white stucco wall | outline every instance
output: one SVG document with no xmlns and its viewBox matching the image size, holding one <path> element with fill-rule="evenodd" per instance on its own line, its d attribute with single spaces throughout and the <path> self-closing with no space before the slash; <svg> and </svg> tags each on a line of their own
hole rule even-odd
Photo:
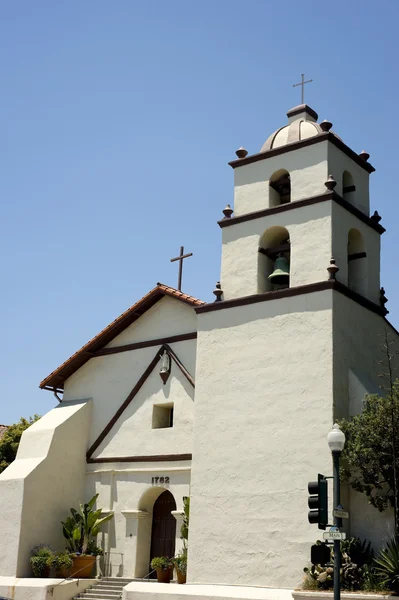
<svg viewBox="0 0 399 600">
<path fill-rule="evenodd" d="M 337 279 L 348 286 L 348 264 L 347 260 L 348 250 L 348 236 L 349 232 L 352 228 L 359 231 L 363 238 L 364 246 L 367 256 L 365 259 L 357 259 L 357 267 L 360 261 L 366 261 L 367 283 L 365 287 L 365 291 L 364 296 L 379 305 L 380 283 L 380 234 L 336 203 L 334 202 L 332 208 L 332 253 L 340 270 L 337 274 Z"/>
<path fill-rule="evenodd" d="M 63 581 L 59 579 L 45 578 L 26 578 L 22 579 L 14 577 L 6 577 L 0 576 L 0 595 L 13 600 L 69 600 L 74 596 L 76 596 L 95 583 L 95 579 L 86 579 Z"/>
<path fill-rule="evenodd" d="M 192 449 L 192 434 L 194 389 L 180 370 L 172 360 L 171 374 L 164 386 L 159 374 L 160 362 L 93 455 L 94 458 L 149 455 L 190 453 Z M 170 405 L 172 402 L 174 407 L 173 427 L 152 429 L 152 422 L 154 406 Z M 175 345 L 179 346 L 193 344 L 193 342 L 183 342 Z M 176 348 L 177 353 L 182 348 Z"/>
<path fill-rule="evenodd" d="M 129 436 L 129 429 L 135 434 L 129 437 L 129 447 L 140 455 L 145 453 L 138 449 L 149 448 L 149 436 L 156 440 L 160 440 L 159 453 L 154 445 L 151 454 L 176 452 L 176 446 L 180 447 L 179 453 L 191 452 L 192 388 L 172 360 L 171 375 L 164 387 L 159 376 L 160 362 L 113 431 L 121 430 L 116 444 L 121 447 L 123 437 Z M 92 358 L 65 382 L 64 399 L 93 398 L 93 409 L 89 445 L 92 445 L 127 397 L 154 357 L 160 346 L 151 347 L 94 358 Z M 196 331 L 196 314 L 194 310 L 177 300 L 165 297 L 116 338 L 115 346 L 151 340 Z M 176 402 L 176 425 L 172 436 L 167 432 L 160 430 L 152 430 L 148 418 L 153 403 Z M 193 378 L 195 373 L 196 339 L 172 344 L 170 345 Z M 124 419 L 130 419 L 127 424 L 123 425 Z M 168 438 L 171 444 L 168 450 Z M 183 434 L 179 438 L 179 431 Z"/>
<path fill-rule="evenodd" d="M 63 403 L 49 412 L 23 433 L 16 460 L 0 475 L 0 529 L 3 542 L 0 545 L 0 575 L 7 576 L 27 577 L 31 573 L 29 564 L 30 550 L 39 543 L 47 543 L 60 550 L 64 548 L 64 543 L 60 521 L 69 513 L 69 508 L 82 501 L 85 483 L 85 452 L 87 447 L 90 419 L 91 401 L 81 402 Z"/>
<path fill-rule="evenodd" d="M 334 362 L 334 403 L 337 416 L 346 418 L 361 411 L 364 393 L 384 393 L 380 386 L 383 382 L 378 375 L 384 368 L 379 362 L 385 358 L 381 348 L 385 338 L 385 330 L 390 331 L 391 351 L 399 350 L 399 341 L 396 333 L 383 318 L 361 306 L 352 300 L 338 293 L 334 293 L 333 306 Z M 365 496 L 351 490 L 349 494 L 350 533 L 361 538 L 370 540 L 375 548 L 379 548 L 392 532 L 393 521 L 390 513 L 380 513 L 367 502 Z"/>
<path fill-rule="evenodd" d="M 260 238 L 266 230 L 274 226 L 285 227 L 288 231 L 291 244 L 290 287 L 326 280 L 328 276 L 327 268 L 330 264 L 332 240 L 332 200 L 313 205 L 301 207 L 297 209 L 236 224 L 222 229 L 222 251 L 221 284 L 224 294 L 224 299 L 247 296 L 258 293 L 258 267 Z"/>
<path fill-rule="evenodd" d="M 112 510 L 115 518 L 108 523 L 99 541 L 110 559 L 103 567 L 104 573 L 109 576 L 144 577 L 149 573 L 149 564 L 153 506 L 156 499 L 166 488 L 171 492 L 175 500 L 177 513 L 183 512 L 183 496 L 189 496 L 190 472 L 190 461 L 181 461 L 175 462 L 168 461 L 161 463 L 145 463 L 127 464 L 117 463 L 88 465 L 86 489 L 88 498 L 99 492 L 98 504 L 106 511 Z M 180 535 L 181 519 L 177 518 L 176 525 L 176 554 L 181 547 Z M 167 483 L 152 482 L 155 477 L 168 479 Z"/>
<path fill-rule="evenodd" d="M 237 216 L 271 207 L 269 196 L 269 180 L 276 171 L 283 169 L 290 173 L 291 181 L 291 201 L 295 201 L 324 193 L 326 189 L 324 184 L 328 177 L 327 150 L 328 141 L 310 146 L 236 168 L 234 172 L 234 214 Z"/>
<path fill-rule="evenodd" d="M 112 462 L 87 464 L 85 497 L 99 493 L 98 505 L 106 512 L 113 511 L 115 516 L 107 525 L 99 540 L 107 555 L 102 567 L 107 575 L 130 577 L 148 575 L 153 505 L 158 495 L 165 489 L 169 489 L 175 498 L 178 512 L 182 510 L 182 497 L 189 494 L 190 472 L 190 461 Z M 141 388 L 93 455 L 94 459 L 180 454 L 192 453 L 194 389 L 172 359 L 170 376 L 164 386 L 159 374 L 161 364 L 160 360 Z M 64 398 L 70 399 L 92 397 L 93 406 L 89 442 L 87 447 L 91 446 L 125 400 L 157 353 L 159 346 L 155 346 L 93 358 L 66 381 Z M 197 317 L 193 308 L 166 296 L 111 342 L 107 347 L 113 347 L 195 332 Z M 169 344 L 189 373 L 195 377 L 196 339 Z M 174 404 L 173 428 L 152 428 L 153 407 Z M 176 552 L 180 546 L 180 526 L 177 522 L 176 537 Z M 163 483 L 152 480 L 163 476 Z"/>
<path fill-rule="evenodd" d="M 307 523 L 307 484 L 318 473 L 331 469 L 326 436 L 332 424 L 332 291 L 326 291 L 212 312 L 199 314 L 199 327 L 193 463 L 192 470 L 188 582 L 289 587 L 297 585 L 302 576 L 302 570 L 309 560 L 309 547 L 318 537 L 317 529 Z"/>
<path fill-rule="evenodd" d="M 328 143 L 328 162 L 329 174 L 332 174 L 337 183 L 335 190 L 339 195 L 343 196 L 343 186 L 342 184 L 344 171 L 348 171 L 352 176 L 356 190 L 350 197 L 350 201 L 367 215 L 369 215 L 369 173 L 352 160 L 344 153 L 331 143 Z"/>
<path fill-rule="evenodd" d="M 172 336 L 196 331 L 196 316 L 192 307 L 171 297 L 165 296 L 160 300 L 137 320 L 109 343 L 106 348 L 121 346 L 127 344 L 156 339 L 163 337 Z"/>
</svg>

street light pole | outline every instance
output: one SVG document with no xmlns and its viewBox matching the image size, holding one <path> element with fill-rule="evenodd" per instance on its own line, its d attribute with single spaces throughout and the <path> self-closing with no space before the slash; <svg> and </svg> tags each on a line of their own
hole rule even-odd
<svg viewBox="0 0 399 600">
<path fill-rule="evenodd" d="M 341 542 L 339 539 L 334 541 L 334 600 L 340 600 L 340 582 L 341 560 Z M 340 455 L 340 451 L 332 451 L 333 463 L 333 481 L 334 485 L 333 494 L 333 504 L 335 510 L 340 504 L 340 478 L 339 473 Z M 334 525 L 338 527 L 342 527 L 342 519 L 334 516 Z"/>
<path fill-rule="evenodd" d="M 333 496 L 333 509 L 336 510 L 340 507 L 340 476 L 339 472 L 340 456 L 345 444 L 345 435 L 339 428 L 338 424 L 334 424 L 333 428 L 329 433 L 327 437 L 328 444 L 332 453 L 333 463 L 333 481 L 334 485 Z M 334 600 L 340 600 L 341 591 L 340 586 L 341 556 L 341 544 L 340 540 L 334 539 Z M 334 516 L 334 525 L 338 528 L 342 526 L 342 519 L 338 517 Z"/>
</svg>

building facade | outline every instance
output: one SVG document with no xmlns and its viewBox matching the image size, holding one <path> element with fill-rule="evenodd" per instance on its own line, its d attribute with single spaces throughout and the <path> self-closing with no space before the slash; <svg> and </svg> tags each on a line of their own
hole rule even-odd
<svg viewBox="0 0 399 600">
<path fill-rule="evenodd" d="M 326 436 L 334 420 L 359 413 L 365 393 L 377 393 L 381 337 L 387 330 L 396 342 L 398 334 L 386 320 L 385 297 L 380 285 L 380 236 L 385 231 L 377 214 L 370 216 L 369 177 L 373 170 L 366 153 L 355 154 L 309 106 L 302 105 L 288 112 L 288 123 L 269 137 L 258 154 L 249 155 L 242 147 L 231 165 L 234 170 L 234 212 L 228 205 L 219 224 L 223 236 L 220 286 L 216 291 L 216 302 L 206 303 L 160 283 L 40 383 L 42 388 L 56 393 L 61 403 L 24 433 L 16 460 L 0 477 L 0 528 L 9 544 L 0 548 L 0 576 L 26 577 L 29 573 L 29 549 L 42 542 L 63 548 L 59 524 L 70 508 L 98 493 L 98 506 L 115 514 L 99 540 L 105 552 L 104 572 L 115 576 L 146 577 L 152 556 L 176 554 L 181 547 L 180 533 L 184 496 L 191 496 L 188 581 L 194 583 L 280 587 L 297 587 L 318 532 L 307 523 L 307 481 L 332 469 Z M 369 507 L 362 496 L 346 490 L 345 507 L 351 514 L 347 533 L 370 539 L 376 547 L 391 532 L 391 518 Z"/>
</svg>

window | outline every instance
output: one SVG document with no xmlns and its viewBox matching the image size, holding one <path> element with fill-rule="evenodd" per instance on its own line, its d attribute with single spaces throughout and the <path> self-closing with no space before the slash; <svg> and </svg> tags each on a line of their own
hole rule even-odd
<svg viewBox="0 0 399 600">
<path fill-rule="evenodd" d="M 343 199 L 350 203 L 354 204 L 356 187 L 355 188 L 353 177 L 348 171 L 344 171 L 342 181 L 342 190 L 343 188 L 342 195 Z"/>
<path fill-rule="evenodd" d="M 367 255 L 362 234 L 356 229 L 350 229 L 348 236 L 347 258 L 348 262 L 348 287 L 359 293 L 359 294 L 366 295 L 367 289 Z"/>
<path fill-rule="evenodd" d="M 174 407 L 173 403 L 167 403 L 169 404 L 155 405 L 153 406 L 152 425 L 152 429 L 163 428 L 168 428 L 173 427 L 173 419 Z"/>
<path fill-rule="evenodd" d="M 274 207 L 291 202 L 291 188 L 290 175 L 286 170 L 282 169 L 273 174 L 270 179 L 269 184 L 269 207 Z"/>
</svg>

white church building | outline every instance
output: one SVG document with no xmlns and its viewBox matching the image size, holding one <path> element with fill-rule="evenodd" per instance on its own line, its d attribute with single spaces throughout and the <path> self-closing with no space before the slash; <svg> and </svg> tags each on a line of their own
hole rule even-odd
<svg viewBox="0 0 399 600">
<path fill-rule="evenodd" d="M 310 545 L 320 538 L 319 530 L 307 522 L 307 483 L 320 473 L 331 474 L 331 457 L 325 437 L 336 419 L 359 413 L 365 392 L 377 393 L 381 337 L 386 329 L 398 335 L 386 319 L 385 298 L 380 282 L 380 237 L 385 231 L 376 212 L 370 217 L 369 178 L 374 169 L 366 152 L 354 152 L 309 106 L 303 104 L 287 112 L 288 122 L 270 136 L 258 153 L 250 155 L 241 147 L 230 164 L 234 172 L 234 208 L 226 207 L 218 224 L 222 235 L 221 283 L 215 290 L 216 302 L 207 303 L 160 283 L 43 380 L 40 387 L 58 395 L 59 404 L 24 433 L 15 462 L 0 475 L 0 535 L 0 578 L 30 578 L 29 552 L 33 546 L 46 542 L 61 550 L 64 546 L 60 523 L 71 507 L 99 492 L 98 506 L 115 514 L 99 540 L 108 558 L 110 575 L 128 578 L 146 577 L 152 556 L 176 554 L 181 546 L 180 531 L 184 496 L 191 498 L 187 584 L 292 588 L 299 586 L 303 568 L 310 560 Z M 347 533 L 369 539 L 378 547 L 391 531 L 391 519 L 369 506 L 363 496 L 347 490 L 344 505 L 350 513 Z"/>
</svg>

